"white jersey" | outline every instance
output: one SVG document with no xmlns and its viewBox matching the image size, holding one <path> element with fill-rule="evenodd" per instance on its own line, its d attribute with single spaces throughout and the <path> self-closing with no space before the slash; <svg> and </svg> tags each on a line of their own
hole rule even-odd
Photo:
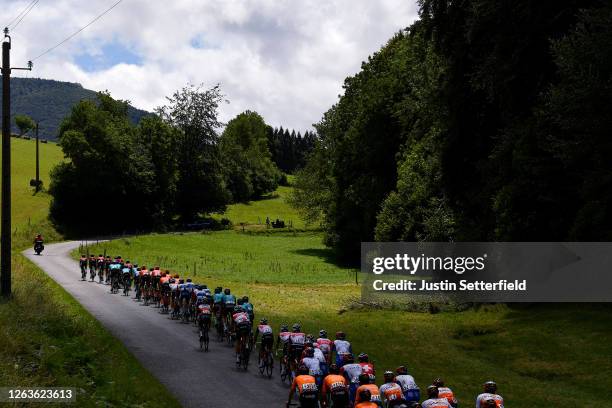
<svg viewBox="0 0 612 408">
<path fill-rule="evenodd" d="M 302 363 L 309 369 L 309 375 L 319 375 L 322 373 L 320 367 L 320 362 L 317 358 L 313 357 L 306 357 L 302 359 Z"/>
<path fill-rule="evenodd" d="M 345 340 L 335 340 L 334 343 L 337 354 L 349 354 L 351 351 L 351 346 L 349 342 Z"/>
<path fill-rule="evenodd" d="M 282 341 L 284 343 L 288 343 L 290 338 L 291 334 L 290 332 L 280 332 L 279 335 L 280 341 Z"/>
<path fill-rule="evenodd" d="M 322 363 L 326 363 L 326 359 L 324 354 L 323 353 L 320 349 L 315 347 L 314 350 L 314 357 L 320 361 Z"/>
<path fill-rule="evenodd" d="M 350 363 L 352 364 L 347 364 L 343 366 L 341 370 L 348 378 L 351 383 L 358 383 L 358 379 L 360 374 L 362 374 L 362 368 L 360 364 L 356 363 Z"/>
<path fill-rule="evenodd" d="M 259 334 L 263 336 L 268 335 L 272 335 L 273 333 L 273 332 L 272 328 L 268 325 L 264 325 L 260 324 L 259 326 L 258 324 L 258 330 Z"/>
<path fill-rule="evenodd" d="M 504 407 L 503 403 L 503 399 L 500 395 L 488 393 L 482 393 L 477 397 L 476 402 L 476 408 L 483 408 L 485 407 L 485 403 L 489 400 L 494 400 L 497 408 L 502 408 Z"/>
<path fill-rule="evenodd" d="M 421 403 L 422 408 L 452 408 L 451 406 L 445 398 L 436 398 L 434 399 L 429 399 Z"/>
<path fill-rule="evenodd" d="M 414 379 L 411 375 L 405 374 L 401 374 L 403 375 L 397 375 L 395 378 L 396 382 L 401 386 L 402 390 L 403 391 L 414 390 L 419 389 L 419 388 Z"/>
</svg>

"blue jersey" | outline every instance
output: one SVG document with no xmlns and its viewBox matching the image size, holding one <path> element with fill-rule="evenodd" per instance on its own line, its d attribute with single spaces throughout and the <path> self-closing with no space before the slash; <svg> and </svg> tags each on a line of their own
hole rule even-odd
<svg viewBox="0 0 612 408">
<path fill-rule="evenodd" d="M 253 305 L 251 303 L 247 302 L 245 303 L 243 303 L 242 308 L 249 314 L 253 312 Z"/>
<path fill-rule="evenodd" d="M 228 305 L 232 305 L 232 306 L 236 304 L 236 300 L 235 296 L 230 294 L 231 295 L 223 295 L 223 302 L 226 306 Z"/>
<path fill-rule="evenodd" d="M 216 303 L 222 303 L 224 298 L 224 295 L 221 293 L 215 293 L 213 299 L 215 304 Z"/>
</svg>

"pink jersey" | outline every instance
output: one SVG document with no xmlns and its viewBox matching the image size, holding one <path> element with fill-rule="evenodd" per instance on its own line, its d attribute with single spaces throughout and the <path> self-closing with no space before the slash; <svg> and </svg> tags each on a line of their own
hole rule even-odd
<svg viewBox="0 0 612 408">
<path fill-rule="evenodd" d="M 321 351 L 325 354 L 329 354 L 331 351 L 332 346 L 333 342 L 329 339 L 325 338 L 318 338 L 316 342 L 316 343 Z"/>
<path fill-rule="evenodd" d="M 250 323 L 250 321 L 247 313 L 243 312 L 241 312 L 234 314 L 232 317 L 234 321 L 237 325 Z"/>
<path fill-rule="evenodd" d="M 292 345 L 296 345 L 300 346 L 305 344 L 306 337 L 305 333 L 298 332 L 300 333 L 290 333 L 290 341 Z"/>
</svg>

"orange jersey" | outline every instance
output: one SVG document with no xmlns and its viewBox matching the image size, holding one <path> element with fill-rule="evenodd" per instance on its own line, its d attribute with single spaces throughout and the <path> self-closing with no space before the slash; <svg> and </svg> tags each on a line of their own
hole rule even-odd
<svg viewBox="0 0 612 408">
<path fill-rule="evenodd" d="M 328 393 L 333 394 L 339 392 L 344 392 L 344 393 L 348 392 L 347 383 L 345 378 L 341 375 L 329 374 L 324 379 L 322 387 L 322 394 L 327 395 Z"/>
<path fill-rule="evenodd" d="M 379 408 L 379 405 L 373 402 L 370 401 L 366 402 L 357 403 L 354 408 Z"/>
<path fill-rule="evenodd" d="M 366 389 L 370 391 L 371 395 L 371 402 L 380 402 L 381 400 L 380 396 L 380 392 L 378 388 L 375 384 L 366 384 L 358 387 L 355 394 L 356 396 L 355 402 L 357 403 L 362 402 L 360 396 L 360 392 Z"/>
<path fill-rule="evenodd" d="M 395 401 L 404 399 L 403 393 L 401 388 L 398 384 L 394 383 L 385 383 L 380 388 L 380 392 L 386 401 Z"/>
<path fill-rule="evenodd" d="M 293 393 L 296 389 L 300 395 L 305 392 L 317 392 L 317 387 L 316 382 L 314 377 L 309 375 L 298 375 L 294 380 L 291 388 Z"/>
</svg>

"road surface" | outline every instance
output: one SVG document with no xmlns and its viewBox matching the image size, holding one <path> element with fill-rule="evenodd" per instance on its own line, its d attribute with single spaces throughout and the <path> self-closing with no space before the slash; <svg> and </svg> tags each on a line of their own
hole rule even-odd
<svg viewBox="0 0 612 408">
<path fill-rule="evenodd" d="M 147 307 L 133 300 L 132 296 L 126 297 L 119 294 L 110 294 L 108 285 L 81 281 L 79 263 L 69 257 L 69 253 L 80 245 L 78 241 L 46 245 L 42 256 L 35 255 L 32 249 L 24 251 L 24 255 L 35 263 L 68 292 L 125 345 L 130 352 L 186 407 L 260 407 L 264 408 L 284 407 L 289 389 L 281 384 L 276 366 L 272 379 L 262 378 L 256 366 L 256 356 L 251 355 L 251 363 L 247 372 L 236 370 L 233 350 L 225 343 L 217 343 L 211 330 L 211 340 L 208 353 L 200 352 L 198 336 L 193 325 L 171 320 L 153 307 Z"/>
</svg>

